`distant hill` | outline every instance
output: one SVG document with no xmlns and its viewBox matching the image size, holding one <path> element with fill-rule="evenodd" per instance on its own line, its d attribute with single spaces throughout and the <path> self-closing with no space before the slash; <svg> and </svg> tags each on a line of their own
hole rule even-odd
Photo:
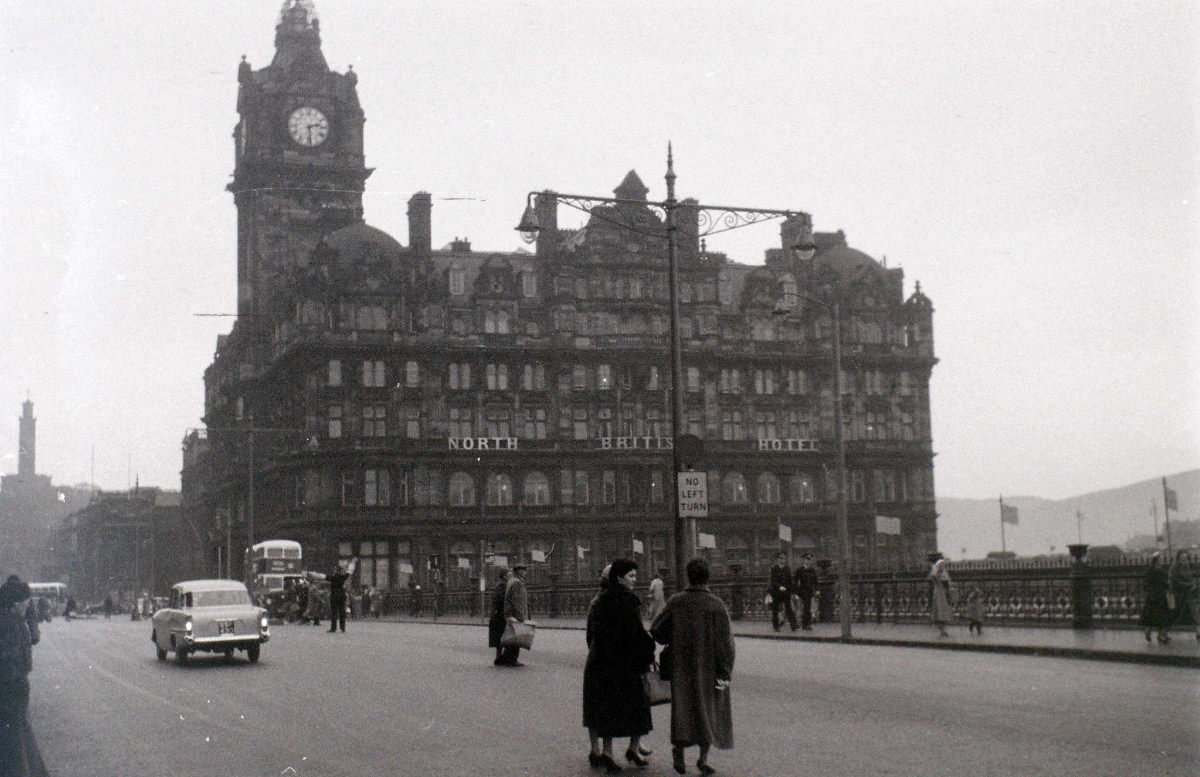
<svg viewBox="0 0 1200 777">
<path fill-rule="evenodd" d="M 1067 544 L 1078 542 L 1076 511 L 1082 512 L 1082 541 L 1091 545 L 1124 545 L 1135 537 L 1153 535 L 1155 519 L 1150 506 L 1157 504 L 1158 533 L 1163 534 L 1163 496 L 1161 480 L 1155 479 L 1060 500 L 1051 500 L 1030 496 L 1004 496 L 1005 504 L 1018 507 L 1020 523 L 1004 525 L 1005 547 L 1021 556 L 1065 552 Z M 982 558 L 988 552 L 1002 549 L 998 498 L 980 500 L 938 497 L 938 548 L 950 558 Z M 1171 521 L 1200 521 L 1200 469 L 1167 476 L 1168 485 L 1176 492 L 1179 510 L 1171 513 Z"/>
</svg>

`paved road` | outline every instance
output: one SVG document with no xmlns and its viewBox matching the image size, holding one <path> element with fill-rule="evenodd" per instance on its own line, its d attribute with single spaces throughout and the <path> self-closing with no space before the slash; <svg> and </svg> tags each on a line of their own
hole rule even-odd
<svg viewBox="0 0 1200 777">
<path fill-rule="evenodd" d="M 524 669 L 494 668 L 478 627 L 408 623 L 352 622 L 346 635 L 298 625 L 276 627 L 258 665 L 201 655 L 185 666 L 155 661 L 147 624 L 115 619 L 48 623 L 36 651 L 31 718 L 48 764 L 56 777 L 128 777 L 135 774 L 210 777 L 412 775 L 589 775 L 578 697 L 584 654 L 579 630 L 544 630 Z M 720 774 L 772 777 L 787 775 L 916 775 L 930 777 L 1054 775 L 1194 777 L 1200 770 L 1200 674 L 1192 669 L 968 652 L 741 639 L 734 679 L 736 750 L 712 753 Z M 657 707 L 649 744 L 657 749 L 645 777 L 673 776 L 669 763 L 667 707 Z"/>
</svg>

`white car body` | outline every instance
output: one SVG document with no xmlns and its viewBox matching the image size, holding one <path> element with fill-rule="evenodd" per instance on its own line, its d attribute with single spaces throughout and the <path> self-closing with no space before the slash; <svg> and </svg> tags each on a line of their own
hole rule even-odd
<svg viewBox="0 0 1200 777">
<path fill-rule="evenodd" d="M 245 585 L 239 581 L 220 579 L 182 581 L 173 585 L 167 606 L 155 612 L 152 618 L 152 638 L 159 660 L 165 660 L 168 651 L 174 652 L 178 662 L 183 663 L 191 653 L 198 651 L 223 652 L 229 659 L 235 650 L 245 650 L 251 663 L 258 660 L 261 647 L 270 637 L 266 610 L 253 604 Z"/>
</svg>

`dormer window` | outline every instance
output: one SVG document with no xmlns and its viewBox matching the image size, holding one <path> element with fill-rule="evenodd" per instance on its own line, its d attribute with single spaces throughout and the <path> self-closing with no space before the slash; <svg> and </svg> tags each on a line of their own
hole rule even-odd
<svg viewBox="0 0 1200 777">
<path fill-rule="evenodd" d="M 466 278 L 466 273 L 464 267 L 457 265 L 452 265 L 449 271 L 449 292 L 451 295 L 460 296 L 465 294 Z"/>
</svg>

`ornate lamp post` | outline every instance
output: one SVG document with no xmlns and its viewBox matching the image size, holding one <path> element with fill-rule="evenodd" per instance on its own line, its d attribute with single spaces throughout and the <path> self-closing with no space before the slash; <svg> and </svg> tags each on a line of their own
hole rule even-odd
<svg viewBox="0 0 1200 777">
<path fill-rule="evenodd" d="M 673 449 L 672 486 L 674 554 L 677 587 L 681 591 L 685 584 L 684 567 L 693 554 L 692 536 L 679 505 L 679 475 L 685 463 L 681 458 L 679 439 L 682 435 L 684 412 L 683 394 L 680 389 L 682 362 L 679 331 L 678 250 L 679 211 L 683 206 L 696 216 L 698 238 L 779 218 L 796 221 L 800 226 L 794 245 L 786 246 L 796 251 L 806 261 L 816 252 L 811 236 L 811 220 L 807 212 L 699 204 L 691 201 L 682 204 L 676 199 L 672 149 L 668 145 L 666 173 L 667 197 L 663 202 L 649 202 L 645 200 L 565 194 L 548 191 L 528 193 L 526 209 L 516 229 L 529 242 L 533 242 L 542 228 L 538 215 L 538 206 L 555 207 L 562 204 L 644 236 L 661 238 L 663 230 L 648 231 L 643 225 L 621 219 L 621 208 L 612 209 L 605 206 L 629 206 L 640 209 L 648 209 L 662 219 L 667 242 L 669 286 L 672 417 L 671 428 L 675 443 Z"/>
</svg>

